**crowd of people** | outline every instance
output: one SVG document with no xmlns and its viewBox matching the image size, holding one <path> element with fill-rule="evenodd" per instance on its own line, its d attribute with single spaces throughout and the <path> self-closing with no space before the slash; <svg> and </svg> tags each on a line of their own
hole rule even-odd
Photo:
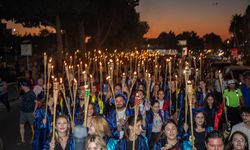
<svg viewBox="0 0 250 150">
<path fill-rule="evenodd" d="M 22 90 L 22 99 L 20 115 L 20 131 L 21 139 L 19 145 L 26 143 L 24 136 L 24 124 L 28 121 L 32 130 L 32 140 L 31 142 L 33 150 L 71 150 L 76 149 L 77 142 L 81 144 L 81 149 L 95 150 L 179 150 L 189 149 L 204 150 L 222 149 L 231 150 L 250 150 L 250 73 L 244 73 L 240 84 L 234 79 L 220 81 L 219 75 L 219 71 L 215 68 L 204 67 L 202 73 L 199 78 L 193 77 L 192 72 L 188 79 L 192 81 L 192 95 L 188 97 L 186 81 L 182 75 L 178 72 L 178 68 L 173 67 L 173 71 L 169 73 L 164 72 L 157 74 L 152 73 L 150 77 L 142 70 L 138 71 L 135 82 L 132 71 L 125 72 L 126 76 L 117 74 L 116 83 L 112 84 L 104 79 L 100 79 L 100 74 L 93 76 L 88 76 L 88 83 L 91 93 L 87 95 L 90 103 L 86 103 L 86 82 L 81 79 L 77 89 L 76 99 L 72 98 L 73 92 L 73 84 L 68 84 L 74 82 L 74 74 L 71 74 L 68 83 L 66 80 L 59 84 L 64 84 L 66 90 L 65 95 L 60 91 L 56 106 L 54 106 L 53 91 L 53 84 L 50 83 L 48 92 L 44 90 L 44 74 L 37 81 L 33 81 L 27 73 L 25 79 L 20 81 L 20 86 Z M 81 138 L 77 138 L 79 127 L 84 129 Z M 0 81 L 1 89 L 0 96 L 4 95 L 4 85 Z M 53 122 L 54 116 L 56 116 L 55 122 Z M 138 113 L 135 112 L 138 107 Z"/>
</svg>

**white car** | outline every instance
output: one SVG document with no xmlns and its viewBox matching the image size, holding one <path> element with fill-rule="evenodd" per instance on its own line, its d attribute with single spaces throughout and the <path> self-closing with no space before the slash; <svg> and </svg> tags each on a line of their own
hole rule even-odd
<svg viewBox="0 0 250 150">
<path fill-rule="evenodd" d="M 224 79 L 227 80 L 233 79 L 239 82 L 241 81 L 240 79 L 241 75 L 243 77 L 244 72 L 250 71 L 250 66 L 242 66 L 233 65 L 225 67 L 223 71 L 224 73 Z"/>
</svg>

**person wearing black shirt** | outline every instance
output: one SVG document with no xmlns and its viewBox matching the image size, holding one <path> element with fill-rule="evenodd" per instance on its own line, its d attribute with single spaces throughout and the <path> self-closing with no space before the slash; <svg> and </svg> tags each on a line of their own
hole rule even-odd
<svg viewBox="0 0 250 150">
<path fill-rule="evenodd" d="M 67 116 L 63 115 L 61 115 L 57 117 L 56 121 L 56 125 L 55 130 L 56 128 L 55 136 L 56 134 L 55 139 L 51 139 L 51 142 L 49 144 L 49 149 L 52 150 L 73 150 L 74 148 L 74 141 L 72 135 L 70 133 L 70 122 Z M 47 149 L 47 145 L 45 145 L 45 149 Z"/>
<path fill-rule="evenodd" d="M 142 117 L 140 116 L 139 115 L 137 119 L 135 124 L 134 120 L 134 116 L 130 116 L 132 117 L 129 117 L 126 123 L 125 128 L 125 136 L 127 140 L 126 141 L 126 149 L 128 150 L 132 150 L 133 148 L 133 140 L 135 140 L 135 149 L 138 150 L 147 150 L 149 149 L 148 144 L 147 138 L 141 135 L 142 129 Z"/>
<path fill-rule="evenodd" d="M 19 124 L 20 128 L 21 141 L 17 144 L 20 145 L 25 143 L 24 134 L 25 131 L 24 126 L 27 120 L 31 128 L 32 134 L 31 142 L 32 142 L 34 135 L 34 130 L 33 126 L 34 114 L 36 110 L 37 105 L 36 102 L 36 96 L 34 92 L 30 89 L 30 85 L 29 82 L 25 81 L 21 81 L 21 88 L 24 92 L 24 93 L 21 98 L 21 105 L 20 116 L 20 120 Z"/>
<path fill-rule="evenodd" d="M 205 139 L 207 132 L 205 126 L 205 117 L 204 112 L 200 111 L 199 111 L 197 112 L 196 113 L 194 119 L 194 145 L 195 149 L 200 150 L 204 150 L 206 149 L 205 144 Z M 184 124 L 184 129 L 186 133 L 188 129 L 188 128 L 187 124 Z"/>
</svg>

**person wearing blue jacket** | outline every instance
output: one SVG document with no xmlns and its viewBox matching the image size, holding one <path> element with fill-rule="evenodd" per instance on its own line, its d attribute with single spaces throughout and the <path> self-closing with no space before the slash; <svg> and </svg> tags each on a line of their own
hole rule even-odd
<svg viewBox="0 0 250 150">
<path fill-rule="evenodd" d="M 196 108 L 192 110 L 194 115 L 194 147 L 198 150 L 204 150 L 206 149 L 205 144 L 205 138 L 208 133 L 214 130 L 212 129 L 214 128 L 206 126 L 206 120 L 205 118 L 206 114 L 204 113 L 204 109 L 198 108 Z M 188 124 L 184 124 L 184 129 L 185 133 L 182 136 L 182 140 L 188 141 L 191 135 L 191 132 L 189 127 Z"/>
<path fill-rule="evenodd" d="M 148 141 L 146 137 L 141 134 L 142 132 L 142 119 L 141 115 L 139 115 L 136 121 L 136 125 L 134 116 L 130 116 L 127 120 L 125 124 L 125 134 L 123 138 L 119 140 L 111 139 L 109 141 L 107 145 L 107 149 L 110 150 L 132 150 L 133 148 L 133 140 L 135 140 L 134 147 L 135 150 L 149 150 Z"/>
<path fill-rule="evenodd" d="M 104 103 L 100 96 L 98 91 L 97 88 L 97 83 L 93 83 L 91 86 L 91 91 L 89 99 L 90 102 L 93 103 L 96 111 L 96 114 L 101 115 L 103 115 L 104 111 L 105 104 Z"/>
<path fill-rule="evenodd" d="M 44 145 L 48 139 L 51 131 L 51 113 L 49 112 L 46 114 L 45 110 L 42 104 L 41 106 L 37 108 L 35 113 L 33 125 L 34 127 L 34 138 L 32 144 L 32 150 L 42 150 Z"/>
<path fill-rule="evenodd" d="M 150 110 L 146 112 L 146 136 L 150 142 L 149 143 L 151 149 L 153 145 L 156 142 L 157 138 L 159 135 L 160 134 L 163 123 L 170 118 L 168 111 L 164 111 L 164 116 L 162 116 L 162 114 L 160 110 L 160 105 L 159 101 L 155 100 L 151 101 L 151 108 Z"/>
<path fill-rule="evenodd" d="M 134 111 L 131 109 L 126 109 L 127 96 L 126 95 L 122 93 L 118 93 L 115 97 L 115 101 L 114 99 L 116 105 L 116 109 L 111 111 L 107 116 L 106 120 L 107 120 L 110 129 L 112 134 L 112 137 L 116 139 L 122 139 L 124 134 L 124 125 L 125 121 L 129 116 L 133 115 Z"/>
<path fill-rule="evenodd" d="M 187 141 L 182 141 L 182 140 L 178 138 L 178 130 L 177 125 L 175 121 L 171 119 L 168 120 L 168 121 L 163 124 L 162 128 L 161 137 L 160 135 L 156 143 L 154 144 L 153 149 L 154 150 L 163 150 L 161 149 L 168 150 L 192 150 L 192 146 L 191 142 Z"/>
<path fill-rule="evenodd" d="M 47 141 L 44 146 L 44 149 L 42 150 L 74 150 L 74 141 L 73 137 L 70 133 L 70 122 L 69 118 L 65 115 L 61 115 L 57 117 L 56 121 L 56 125 L 55 130 L 56 128 L 55 135 L 55 139 L 51 139 L 51 141 Z"/>
</svg>

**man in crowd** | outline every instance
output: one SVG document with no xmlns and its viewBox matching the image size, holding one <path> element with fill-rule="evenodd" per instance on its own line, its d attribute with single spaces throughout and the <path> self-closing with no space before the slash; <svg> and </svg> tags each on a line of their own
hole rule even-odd
<svg viewBox="0 0 250 150">
<path fill-rule="evenodd" d="M 34 133 L 33 122 L 34 118 L 34 114 L 36 110 L 37 105 L 36 100 L 36 96 L 34 92 L 30 88 L 30 84 L 28 81 L 24 80 L 25 81 L 21 81 L 21 89 L 24 93 L 21 98 L 21 102 L 20 119 L 19 125 L 20 127 L 20 131 L 21 139 L 20 143 L 17 144 L 20 145 L 21 145 L 25 143 L 24 134 L 25 136 L 25 127 L 24 127 L 27 120 L 31 128 L 32 134 L 31 142 L 33 139 Z"/>
<path fill-rule="evenodd" d="M 215 130 L 207 134 L 206 138 L 205 139 L 205 143 L 207 150 L 224 150 L 224 139 L 223 134 L 218 131 Z"/>
<path fill-rule="evenodd" d="M 112 110 L 107 116 L 107 121 L 109 124 L 110 129 L 114 138 L 119 139 L 123 138 L 124 134 L 124 127 L 126 119 L 134 113 L 131 109 L 126 109 L 126 104 L 128 100 L 126 95 L 122 93 L 118 93 L 115 97 L 115 99 L 113 103 L 115 103 L 116 107 L 116 109 Z"/>
<path fill-rule="evenodd" d="M 236 81 L 234 80 L 229 80 L 228 83 L 228 89 L 224 90 L 224 95 L 225 99 L 226 107 L 228 118 L 232 126 L 240 122 L 241 122 L 240 116 L 239 109 L 241 106 L 244 106 L 243 101 L 242 94 L 241 90 L 236 87 Z"/>
<path fill-rule="evenodd" d="M 242 84 L 241 89 L 243 97 L 244 102 L 244 106 L 250 107 L 250 72 L 245 72 L 244 75 L 245 82 Z"/>
<path fill-rule="evenodd" d="M 232 127 L 231 134 L 235 132 L 236 131 L 241 131 L 242 133 L 246 133 L 245 134 L 248 138 L 248 143 L 250 143 L 250 107 L 245 107 L 247 106 L 241 108 L 241 115 L 243 122 L 237 124 Z"/>
</svg>

